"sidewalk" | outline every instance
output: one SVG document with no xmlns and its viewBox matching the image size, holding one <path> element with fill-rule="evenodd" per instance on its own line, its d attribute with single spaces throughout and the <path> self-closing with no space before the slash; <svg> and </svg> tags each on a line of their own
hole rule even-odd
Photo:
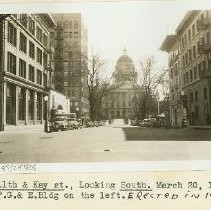
<svg viewBox="0 0 211 210">
<path fill-rule="evenodd" d="M 211 125 L 203 125 L 199 126 L 188 126 L 193 129 L 204 130 L 211 130 Z"/>
<path fill-rule="evenodd" d="M 0 131 L 0 134 L 15 133 L 39 133 L 44 132 L 44 124 L 37 124 L 35 125 L 19 125 L 17 126 L 13 125 L 9 125 L 5 126 L 4 131 Z"/>
</svg>

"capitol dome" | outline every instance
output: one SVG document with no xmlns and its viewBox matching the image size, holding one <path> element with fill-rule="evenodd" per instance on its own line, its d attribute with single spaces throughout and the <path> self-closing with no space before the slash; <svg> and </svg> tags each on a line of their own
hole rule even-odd
<svg viewBox="0 0 211 210">
<path fill-rule="evenodd" d="M 126 49 L 123 50 L 123 55 L 121 55 L 117 61 L 115 71 L 115 77 L 117 82 L 128 81 L 136 79 L 137 75 L 137 73 L 135 71 L 135 66 L 133 61 L 127 54 Z"/>
<path fill-rule="evenodd" d="M 126 63 L 133 63 L 133 61 L 128 55 L 124 54 L 121 56 L 120 57 L 117 61 L 117 64 Z"/>
</svg>

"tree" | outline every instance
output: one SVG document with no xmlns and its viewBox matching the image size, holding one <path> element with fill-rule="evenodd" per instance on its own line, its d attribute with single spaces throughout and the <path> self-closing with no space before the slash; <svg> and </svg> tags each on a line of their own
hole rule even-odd
<svg viewBox="0 0 211 210">
<path fill-rule="evenodd" d="M 89 112 L 90 118 L 92 121 L 96 120 L 100 120 L 102 117 L 102 107 L 105 100 L 108 96 L 111 91 L 115 88 L 115 86 L 112 82 L 112 76 L 109 77 L 107 74 L 108 74 L 106 67 L 106 62 L 97 54 L 93 53 L 90 58 L 87 58 L 87 57 L 83 59 L 83 63 L 86 70 L 87 76 L 87 81 L 89 96 L 88 95 L 89 103 Z"/>
<path fill-rule="evenodd" d="M 136 90 L 136 93 L 134 97 L 134 105 L 136 109 L 137 114 L 136 112 L 137 117 L 142 119 L 144 118 L 148 118 L 149 114 L 156 114 L 157 112 L 157 103 L 159 99 L 159 88 L 157 87 L 163 83 L 164 75 L 165 75 L 167 71 L 163 68 L 163 69 L 159 71 L 155 69 L 155 61 L 153 57 L 149 57 L 144 59 L 144 60 L 140 62 L 140 67 L 138 70 L 138 82 L 133 84 Z"/>
</svg>

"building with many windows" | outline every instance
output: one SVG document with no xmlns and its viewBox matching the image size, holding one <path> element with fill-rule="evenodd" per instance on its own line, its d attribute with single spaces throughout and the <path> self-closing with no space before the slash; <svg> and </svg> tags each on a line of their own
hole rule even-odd
<svg viewBox="0 0 211 210">
<path fill-rule="evenodd" d="M 44 112 L 43 100 L 44 96 L 48 94 L 48 89 L 51 85 L 51 78 L 53 70 L 49 61 L 52 59 L 52 51 L 49 40 L 50 30 L 56 26 L 52 18 L 49 14 L 14 14 L 2 19 L 0 23 L 0 98 L 1 102 L 0 109 L 0 114 L 1 118 L 0 123 L 1 130 L 10 125 L 19 125 L 42 124 Z"/>
<path fill-rule="evenodd" d="M 203 125 L 211 123 L 211 41 L 210 37 L 211 27 L 211 11 L 207 10 L 194 10 L 187 13 L 179 25 L 176 30 L 175 35 L 171 36 L 167 36 L 160 49 L 169 53 L 169 73 L 171 80 L 170 88 L 171 102 L 171 121 L 177 125 L 181 123 L 177 117 L 181 110 L 181 103 L 182 105 L 183 118 L 187 116 L 191 125 Z M 178 49 L 177 54 L 175 54 L 175 49 Z M 178 88 L 174 88 L 178 85 Z"/>
<path fill-rule="evenodd" d="M 53 16 L 57 24 L 55 31 L 51 33 L 51 37 L 55 50 L 54 62 L 55 66 L 55 89 L 62 93 L 70 99 L 71 103 L 70 111 L 76 113 L 79 117 L 88 113 L 89 111 L 88 92 L 87 79 L 87 75 L 84 63 L 87 57 L 87 30 L 83 24 L 82 15 L 78 13 L 74 13 L 70 14 L 54 14 Z"/>
<path fill-rule="evenodd" d="M 106 101 L 104 110 L 104 114 L 106 117 L 117 118 L 134 118 L 135 116 L 134 102 L 133 100 L 136 91 L 133 84 L 137 82 L 137 73 L 135 70 L 135 66 L 133 61 L 127 54 L 126 50 L 124 49 L 123 55 L 121 55 L 117 61 L 113 75 L 115 80 L 116 87 L 109 95 L 109 99 Z"/>
</svg>

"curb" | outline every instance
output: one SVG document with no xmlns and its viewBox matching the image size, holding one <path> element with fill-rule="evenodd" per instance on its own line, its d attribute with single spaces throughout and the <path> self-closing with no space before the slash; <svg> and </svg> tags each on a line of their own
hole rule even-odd
<svg viewBox="0 0 211 210">
<path fill-rule="evenodd" d="M 201 126 L 203 127 L 197 126 L 190 126 L 190 128 L 198 130 L 211 130 L 211 127 L 205 127 Z"/>
</svg>

